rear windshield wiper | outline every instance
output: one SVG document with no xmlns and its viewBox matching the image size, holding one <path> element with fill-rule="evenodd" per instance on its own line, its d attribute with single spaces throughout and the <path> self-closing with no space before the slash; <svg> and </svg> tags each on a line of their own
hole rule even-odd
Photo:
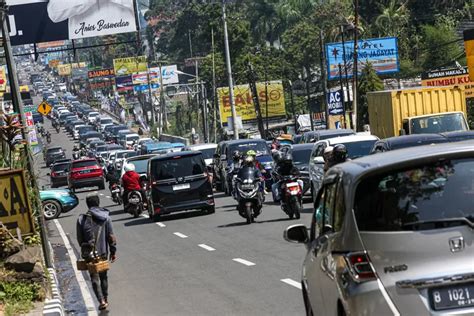
<svg viewBox="0 0 474 316">
<path fill-rule="evenodd" d="M 449 218 L 430 220 L 419 221 L 404 223 L 401 227 L 405 229 L 422 230 L 439 229 L 451 227 L 458 226 L 466 225 L 474 229 L 474 222 L 471 220 L 474 219 L 473 215 L 468 217 Z"/>
</svg>

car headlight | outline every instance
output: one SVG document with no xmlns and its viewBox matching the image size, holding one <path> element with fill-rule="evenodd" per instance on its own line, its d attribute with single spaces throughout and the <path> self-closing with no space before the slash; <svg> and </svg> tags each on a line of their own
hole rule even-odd
<svg viewBox="0 0 474 316">
<path fill-rule="evenodd" d="M 66 196 L 70 196 L 70 193 L 68 192 L 58 192 L 57 194 L 60 196 L 65 197 Z"/>
</svg>

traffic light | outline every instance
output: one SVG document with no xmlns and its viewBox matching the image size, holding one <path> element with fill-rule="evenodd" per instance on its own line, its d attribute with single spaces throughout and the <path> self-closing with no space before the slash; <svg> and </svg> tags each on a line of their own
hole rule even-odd
<svg viewBox="0 0 474 316">
<path fill-rule="evenodd" d="M 469 75 L 470 80 L 474 83 L 474 29 L 467 29 L 469 30 L 464 30 L 463 34 L 464 36 L 464 41 L 466 56 Z"/>
</svg>

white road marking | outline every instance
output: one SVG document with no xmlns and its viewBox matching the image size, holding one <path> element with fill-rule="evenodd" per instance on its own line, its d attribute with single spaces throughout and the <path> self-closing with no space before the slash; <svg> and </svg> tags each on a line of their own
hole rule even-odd
<svg viewBox="0 0 474 316">
<path fill-rule="evenodd" d="M 247 266 L 254 266 L 255 264 L 255 263 L 248 261 L 244 259 L 239 258 L 235 258 L 231 260 L 233 260 L 233 261 L 243 264 Z"/>
<path fill-rule="evenodd" d="M 104 196 L 104 194 L 103 193 L 99 193 L 100 196 Z"/>
<path fill-rule="evenodd" d="M 74 271 L 77 280 L 80 288 L 80 291 L 84 300 L 86 307 L 88 310 L 88 315 L 97 315 L 95 304 L 83 275 L 77 268 L 76 264 L 77 258 L 69 241 L 62 227 L 57 219 L 54 219 L 53 222 L 54 222 L 59 233 L 62 239 L 71 261 L 72 267 Z"/>
<path fill-rule="evenodd" d="M 217 250 L 205 244 L 199 244 L 198 246 L 206 250 L 210 251 L 214 251 Z"/>
<path fill-rule="evenodd" d="M 145 213 L 142 213 L 140 216 L 140 217 L 145 218 L 149 218 L 149 215 Z"/>
<path fill-rule="evenodd" d="M 160 227 L 164 228 L 165 226 L 166 228 L 166 225 L 160 222 L 155 223 Z"/>
<path fill-rule="evenodd" d="M 298 282 L 288 278 L 287 279 L 283 279 L 279 280 L 281 281 L 292 286 L 297 288 L 301 290 L 302 288 L 301 283 Z"/>
<path fill-rule="evenodd" d="M 181 238 L 187 238 L 189 237 L 179 232 L 174 232 L 173 234 Z"/>
<path fill-rule="evenodd" d="M 105 196 L 106 198 L 111 199 L 111 197 L 109 196 Z"/>
</svg>

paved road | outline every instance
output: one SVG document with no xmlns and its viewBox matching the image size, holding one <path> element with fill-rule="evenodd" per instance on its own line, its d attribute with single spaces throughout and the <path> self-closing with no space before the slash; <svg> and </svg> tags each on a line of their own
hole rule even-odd
<svg viewBox="0 0 474 316">
<path fill-rule="evenodd" d="M 100 191 L 101 205 L 109 209 L 118 241 L 118 260 L 112 267 L 109 276 L 110 298 L 110 312 L 114 315 L 291 315 L 305 314 L 300 290 L 296 287 L 300 280 L 301 266 L 305 250 L 303 245 L 290 244 L 282 239 L 283 229 L 292 224 L 301 223 L 310 224 L 310 204 L 307 204 L 300 220 L 289 220 L 276 204 L 266 203 L 263 212 L 255 224 L 247 225 L 236 211 L 234 200 L 219 193 L 215 193 L 217 208 L 215 214 L 205 215 L 195 212 L 190 212 L 169 216 L 157 224 L 144 217 L 135 220 L 112 202 L 107 189 Z M 72 275 L 71 267 L 55 225 L 50 221 L 48 225 L 60 270 L 60 275 L 67 279 L 62 290 L 67 302 L 66 307 L 78 314 L 86 312 L 78 291 L 78 283 Z M 77 192 L 81 202 L 76 209 L 60 216 L 59 221 L 76 253 L 79 248 L 75 239 L 75 223 L 78 215 L 86 211 L 85 198 L 89 190 Z M 63 146 L 70 157 L 73 144 L 72 140 L 62 131 L 59 135 L 51 129 L 53 144 Z M 41 184 L 48 184 L 47 169 L 42 165 L 38 166 Z"/>
</svg>

